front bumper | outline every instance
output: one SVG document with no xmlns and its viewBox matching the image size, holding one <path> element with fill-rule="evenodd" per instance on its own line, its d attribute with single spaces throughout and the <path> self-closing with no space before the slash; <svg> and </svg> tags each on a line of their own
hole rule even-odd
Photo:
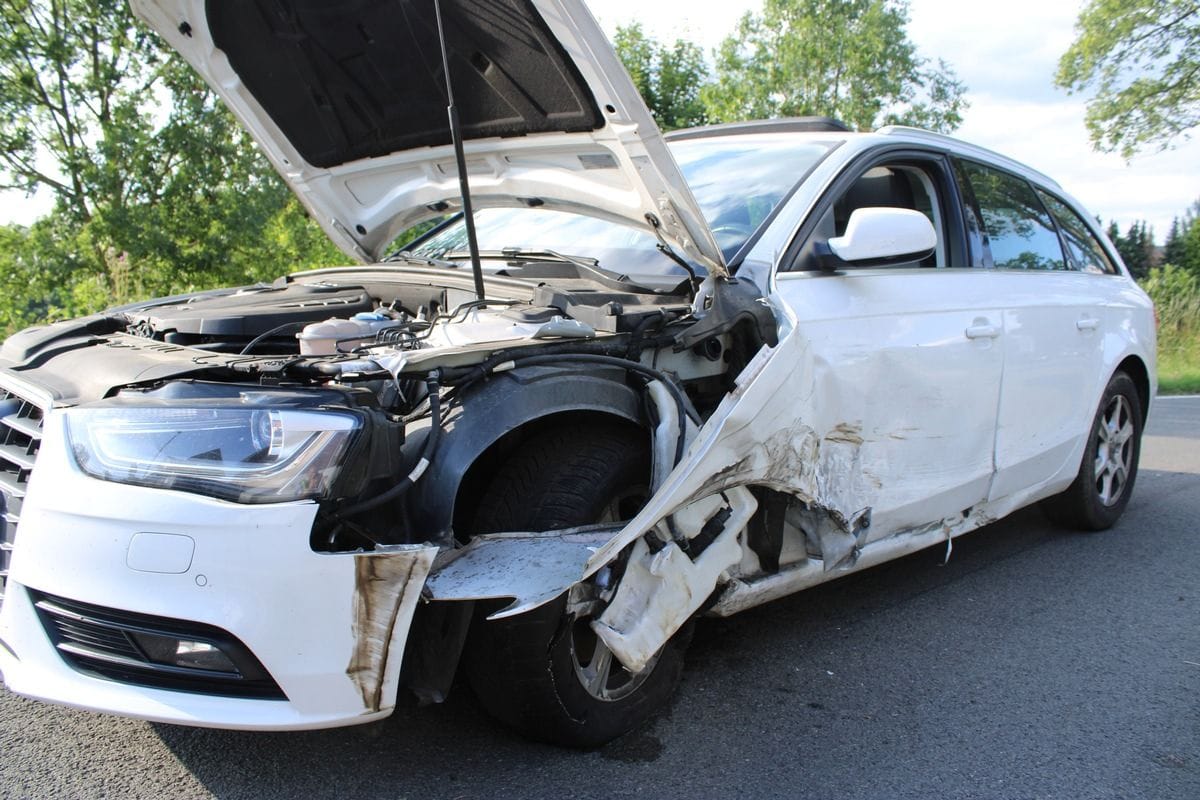
<svg viewBox="0 0 1200 800">
<path fill-rule="evenodd" d="M 398 546 L 364 554 L 325 554 L 312 551 L 308 538 L 318 506 L 310 502 L 247 506 L 183 493 L 102 482 L 79 473 L 67 452 L 61 415 L 49 414 L 35 472 L 28 487 L 0 618 L 0 670 L 10 690 L 26 696 L 76 707 L 157 721 L 222 728 L 268 730 L 309 729 L 362 723 L 388 715 L 395 705 L 402 656 L 413 614 L 437 550 L 433 545 Z M 233 634 L 261 663 L 287 699 L 269 700 L 160 689 L 97 677 L 70 667 L 49 638 L 28 589 L 96 606 L 215 626 Z"/>
</svg>

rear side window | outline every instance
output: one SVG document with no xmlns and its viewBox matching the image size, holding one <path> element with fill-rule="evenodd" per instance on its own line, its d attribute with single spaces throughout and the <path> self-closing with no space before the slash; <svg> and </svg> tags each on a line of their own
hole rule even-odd
<svg viewBox="0 0 1200 800">
<path fill-rule="evenodd" d="M 1067 266 L 1055 224 L 1030 184 L 1018 177 L 972 162 L 965 161 L 960 163 L 963 174 L 969 182 L 978 205 L 979 216 L 983 231 L 984 265 L 1004 269 L 1066 270 Z"/>
<path fill-rule="evenodd" d="M 1074 211 L 1063 202 L 1054 197 L 1039 190 L 1038 194 L 1057 222 L 1073 269 L 1098 274 L 1117 274 L 1117 268 L 1087 225 Z"/>
</svg>

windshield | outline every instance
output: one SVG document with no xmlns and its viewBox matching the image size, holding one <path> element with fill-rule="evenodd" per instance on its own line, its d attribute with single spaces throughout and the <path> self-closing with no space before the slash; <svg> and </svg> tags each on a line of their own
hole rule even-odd
<svg viewBox="0 0 1200 800">
<path fill-rule="evenodd" d="M 740 249 L 795 184 L 833 147 L 833 142 L 805 140 L 790 134 L 748 134 L 670 142 L 670 147 L 727 261 Z M 657 240 L 648 230 L 566 212 L 526 207 L 481 209 L 474 217 L 481 251 L 555 251 L 598 260 L 600 266 L 652 285 L 686 277 L 685 270 L 657 249 Z M 460 257 L 467 249 L 465 226 L 459 218 L 410 249 L 413 254 L 427 258 Z"/>
</svg>

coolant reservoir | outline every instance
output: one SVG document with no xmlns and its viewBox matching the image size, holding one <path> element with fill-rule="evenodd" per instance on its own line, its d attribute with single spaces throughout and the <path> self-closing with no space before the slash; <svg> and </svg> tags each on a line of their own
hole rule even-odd
<svg viewBox="0 0 1200 800">
<path fill-rule="evenodd" d="M 333 318 L 306 326 L 297 336 L 300 344 L 300 354 L 305 355 L 332 355 L 351 352 L 354 348 L 374 341 L 377 333 L 381 330 L 395 324 L 395 320 L 381 313 L 360 313 L 349 319 Z"/>
</svg>

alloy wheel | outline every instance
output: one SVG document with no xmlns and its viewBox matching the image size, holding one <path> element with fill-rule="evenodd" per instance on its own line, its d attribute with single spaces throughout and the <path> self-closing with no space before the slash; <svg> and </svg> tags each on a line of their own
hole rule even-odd
<svg viewBox="0 0 1200 800">
<path fill-rule="evenodd" d="M 1113 397 L 1098 422 L 1095 433 L 1096 441 L 1094 468 L 1095 487 L 1099 501 L 1106 507 L 1114 506 L 1121 498 L 1127 485 L 1133 458 L 1133 442 L 1135 430 L 1132 409 L 1127 399 L 1120 393 Z"/>
</svg>

